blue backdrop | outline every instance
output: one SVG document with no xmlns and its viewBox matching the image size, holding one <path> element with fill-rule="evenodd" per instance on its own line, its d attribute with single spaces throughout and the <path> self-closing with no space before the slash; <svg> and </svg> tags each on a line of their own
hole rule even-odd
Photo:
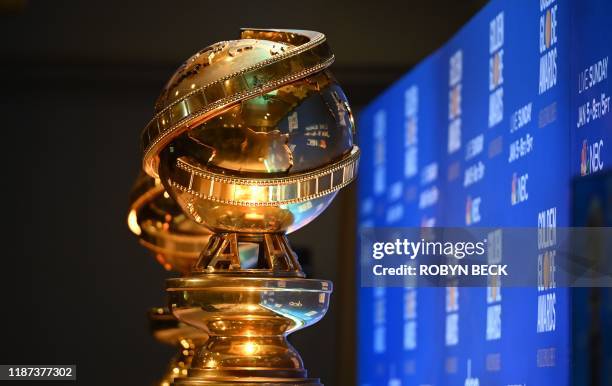
<svg viewBox="0 0 612 386">
<path fill-rule="evenodd" d="M 606 150 L 612 130 L 607 63 L 612 49 L 612 5 L 606 0 L 546 0 L 537 1 L 493 0 L 447 43 L 384 92 L 360 114 L 358 127 L 362 154 L 359 181 L 359 227 L 409 226 L 558 227 L 570 225 L 570 180 L 597 174 L 612 164 L 612 153 Z M 571 376 L 571 290 L 550 284 L 540 288 L 412 288 L 408 282 L 406 288 L 359 288 L 359 376 L 361 385 L 569 385 Z M 541 249 L 527 270 L 548 269 L 554 265 L 554 245 Z M 489 256 L 505 262 L 509 256 Z M 493 239 L 503 244 L 503 235 Z"/>
</svg>

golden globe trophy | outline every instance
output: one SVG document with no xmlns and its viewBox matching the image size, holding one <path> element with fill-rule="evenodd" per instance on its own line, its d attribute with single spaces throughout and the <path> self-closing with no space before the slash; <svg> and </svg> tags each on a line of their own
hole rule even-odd
<svg viewBox="0 0 612 386">
<path fill-rule="evenodd" d="M 165 191 L 160 181 L 143 174 L 138 177 L 130 195 L 130 208 L 128 216 L 128 226 L 133 233 L 138 236 L 141 244 L 153 252 L 159 263 L 167 270 L 174 270 L 186 274 L 197 260 L 200 252 L 207 244 L 210 234 L 206 229 L 194 223 L 191 219 L 184 215 L 177 205 Z M 161 386 L 170 386 L 175 378 L 186 374 L 193 358 L 195 346 L 203 344 L 208 337 L 205 332 L 178 321 L 166 307 L 157 307 L 150 310 L 148 316 L 152 333 L 157 341 L 176 347 L 178 352 L 171 360 L 167 367 L 166 372 L 157 384 Z"/>
<path fill-rule="evenodd" d="M 209 339 L 197 348 L 187 375 L 174 379 L 174 385 L 320 385 L 318 379 L 308 378 L 299 354 L 286 340 L 288 334 L 316 323 L 327 312 L 332 286 L 330 281 L 306 279 L 295 254 L 290 248 L 286 235 L 309 223 L 327 207 L 340 189 L 352 181 L 356 175 L 359 151 L 353 143 L 354 123 L 345 95 L 327 68 L 334 58 L 323 34 L 311 31 L 243 29 L 240 39 L 216 43 L 200 51 L 186 61 L 169 80 L 155 105 L 156 113 L 142 133 L 144 149 L 143 169 L 149 176 L 159 179 L 171 197 L 193 221 L 211 231 L 212 235 L 189 274 L 166 282 L 170 307 L 177 320 L 208 333 Z"/>
</svg>

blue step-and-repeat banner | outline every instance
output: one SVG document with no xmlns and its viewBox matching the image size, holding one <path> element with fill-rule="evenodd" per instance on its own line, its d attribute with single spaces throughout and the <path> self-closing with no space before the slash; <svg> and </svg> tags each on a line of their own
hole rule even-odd
<svg viewBox="0 0 612 386">
<path fill-rule="evenodd" d="M 486 6 L 444 46 L 431 55 L 377 98 L 359 116 L 359 142 L 362 152 L 359 180 L 359 227 L 562 227 L 571 225 L 571 181 L 600 173 L 612 166 L 612 122 L 608 60 L 612 53 L 612 2 L 607 0 L 495 0 Z M 359 288 L 359 384 L 363 386 L 442 385 L 569 385 L 572 374 L 572 289 L 550 286 L 543 288 L 414 288 L 408 282 L 405 288 Z M 533 264 L 525 269 L 554 271 L 555 245 L 546 245 L 533 259 Z M 499 263 L 508 257 L 496 256 Z"/>
</svg>

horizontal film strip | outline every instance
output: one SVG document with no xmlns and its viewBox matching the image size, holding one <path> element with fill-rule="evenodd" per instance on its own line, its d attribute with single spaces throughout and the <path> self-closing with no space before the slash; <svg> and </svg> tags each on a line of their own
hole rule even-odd
<svg viewBox="0 0 612 386">
<path fill-rule="evenodd" d="M 352 151 L 344 158 L 336 163 L 322 169 L 289 177 L 277 178 L 253 179 L 234 177 L 219 174 L 198 168 L 180 159 L 177 161 L 176 178 L 169 182 L 178 189 L 201 198 L 227 204 L 253 206 L 276 206 L 306 201 L 323 196 L 338 190 L 350 183 L 356 176 L 360 149 L 354 145 Z"/>
</svg>

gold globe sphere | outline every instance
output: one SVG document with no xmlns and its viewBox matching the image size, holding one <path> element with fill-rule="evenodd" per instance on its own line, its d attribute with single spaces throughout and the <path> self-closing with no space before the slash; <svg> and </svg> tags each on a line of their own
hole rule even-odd
<svg viewBox="0 0 612 386">
<path fill-rule="evenodd" d="M 347 182 L 341 180 L 342 166 L 338 169 L 338 163 L 350 157 L 353 146 L 354 125 L 349 106 L 343 91 L 327 71 L 288 84 L 266 94 L 241 101 L 176 138 L 160 154 L 160 176 L 167 190 L 193 220 L 217 232 L 262 232 L 266 233 L 291 232 L 307 224 L 319 215 L 332 201 L 340 184 Z M 232 184 L 225 197 L 210 197 L 207 172 L 245 184 Z M 202 177 L 203 184 L 195 187 L 193 175 Z M 337 173 L 338 185 L 333 187 L 332 174 Z"/>
<path fill-rule="evenodd" d="M 173 105 L 185 96 L 202 87 L 213 83 L 224 78 L 229 74 L 238 73 L 249 68 L 255 63 L 263 62 L 290 49 L 293 45 L 283 42 L 254 39 L 241 39 L 215 43 L 199 51 L 186 60 L 175 72 L 164 87 L 155 104 L 156 114 Z"/>
<path fill-rule="evenodd" d="M 329 71 L 318 69 L 311 74 L 279 84 L 272 82 L 273 88 L 268 91 L 222 105 L 202 118 L 197 113 L 187 117 L 188 122 L 159 152 L 155 162 L 159 176 L 167 192 L 194 221 L 215 232 L 258 233 L 290 233 L 312 221 L 331 203 L 337 191 L 352 180 L 355 173 L 358 151 L 354 144 L 354 121 L 345 95 Z M 193 91 L 220 80 L 227 83 L 229 74 L 237 74 L 295 49 L 293 44 L 261 39 L 241 39 L 214 44 L 188 59 L 171 78 L 156 103 L 158 114 L 191 96 Z M 285 71 L 292 72 L 289 65 Z"/>
</svg>

